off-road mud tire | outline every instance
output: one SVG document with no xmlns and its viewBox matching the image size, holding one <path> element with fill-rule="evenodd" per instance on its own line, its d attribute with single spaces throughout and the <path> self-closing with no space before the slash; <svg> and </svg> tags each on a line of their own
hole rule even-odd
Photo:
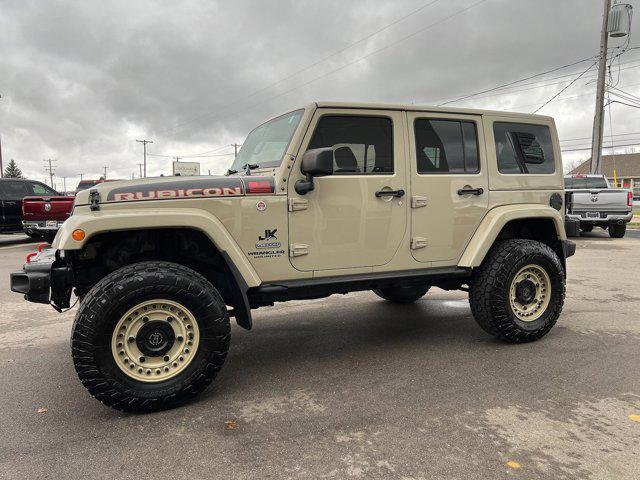
<svg viewBox="0 0 640 480">
<path fill-rule="evenodd" d="M 430 285 L 420 285 L 402 286 L 398 286 L 386 287 L 384 288 L 373 290 L 374 293 L 385 300 L 395 303 L 412 303 L 420 299 L 427 293 L 430 288 Z"/>
<path fill-rule="evenodd" d="M 157 261 L 146 261 L 124 267 L 108 275 L 95 285 L 84 298 L 75 319 L 72 330 L 72 353 L 74 365 L 81 382 L 94 397 L 106 405 L 119 410 L 140 413 L 172 408 L 183 404 L 200 393 L 212 382 L 223 365 L 228 351 L 230 339 L 230 322 L 225 304 L 219 293 L 209 281 L 191 269 L 173 263 Z M 156 383 L 148 383 L 136 380 L 124 373 L 115 362 L 111 347 L 113 330 L 120 319 L 130 309 L 141 302 L 160 298 L 176 302 L 189 309 L 196 321 L 200 337 L 198 345 L 189 364 L 178 375 Z"/>
<path fill-rule="evenodd" d="M 496 242 L 480 266 L 474 270 L 471 279 L 469 296 L 472 313 L 479 326 L 488 333 L 505 341 L 513 343 L 523 343 L 538 340 L 548 333 L 555 324 L 562 310 L 565 296 L 565 276 L 562 264 L 556 253 L 547 245 L 537 241 L 526 239 L 510 239 Z M 540 267 L 547 273 L 551 286 L 548 304 L 539 318 L 533 321 L 521 321 L 513 311 L 510 300 L 510 291 L 513 280 L 521 269 L 529 265 Z"/>
</svg>

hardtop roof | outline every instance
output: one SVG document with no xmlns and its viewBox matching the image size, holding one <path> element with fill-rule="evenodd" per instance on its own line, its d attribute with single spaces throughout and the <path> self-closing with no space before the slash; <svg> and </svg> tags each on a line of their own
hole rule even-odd
<svg viewBox="0 0 640 480">
<path fill-rule="evenodd" d="M 442 107 L 426 105 L 408 104 L 363 103 L 357 102 L 321 101 L 310 105 L 320 108 L 342 108 L 365 109 L 388 110 L 417 111 L 444 113 L 479 115 L 487 115 L 517 117 L 530 118 L 536 118 L 542 120 L 554 120 L 549 116 L 524 113 L 493 110 L 475 109 L 452 107 Z"/>
</svg>

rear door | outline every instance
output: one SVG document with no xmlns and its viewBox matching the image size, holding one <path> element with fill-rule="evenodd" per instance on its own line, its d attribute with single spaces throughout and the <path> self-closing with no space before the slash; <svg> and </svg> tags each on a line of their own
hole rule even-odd
<svg viewBox="0 0 640 480">
<path fill-rule="evenodd" d="M 5 228 L 13 230 L 21 230 L 22 210 L 22 199 L 32 193 L 27 182 L 18 180 L 6 180 L 2 182 L 3 194 L 3 211 L 5 226 Z"/>
<path fill-rule="evenodd" d="M 411 165 L 411 248 L 413 257 L 419 262 L 440 262 L 444 265 L 455 264 L 484 216 L 488 208 L 488 178 L 481 116 L 444 114 L 424 112 L 408 112 L 408 124 Z"/>
</svg>

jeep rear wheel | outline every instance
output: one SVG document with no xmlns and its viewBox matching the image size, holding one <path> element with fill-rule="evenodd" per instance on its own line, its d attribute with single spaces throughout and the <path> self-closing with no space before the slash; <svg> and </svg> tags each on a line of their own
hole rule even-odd
<svg viewBox="0 0 640 480">
<path fill-rule="evenodd" d="M 611 238 L 622 238 L 625 236 L 626 230 L 626 224 L 610 224 L 608 227 L 608 231 Z"/>
<path fill-rule="evenodd" d="M 374 293 L 385 300 L 395 303 L 411 303 L 416 301 L 423 297 L 427 293 L 430 288 L 430 285 L 411 285 L 407 286 L 397 285 L 398 286 L 386 287 L 373 290 Z"/>
<path fill-rule="evenodd" d="M 183 266 L 167 262 L 149 261 L 131 265 L 111 273 L 90 290 L 77 313 L 72 332 L 72 352 L 75 368 L 82 383 L 95 398 L 116 409 L 134 412 L 147 412 L 171 408 L 184 403 L 205 389 L 213 380 L 223 364 L 229 347 L 230 328 L 226 305 L 213 285 L 196 272 Z"/>
<path fill-rule="evenodd" d="M 499 242 L 491 250 L 480 267 L 474 270 L 470 284 L 470 303 L 472 312 L 479 325 L 487 332 L 503 340 L 514 343 L 522 343 L 536 340 L 544 336 L 555 324 L 563 307 L 565 292 L 565 283 L 564 270 L 558 256 L 549 246 L 537 241 L 521 239 L 512 239 Z"/>
</svg>

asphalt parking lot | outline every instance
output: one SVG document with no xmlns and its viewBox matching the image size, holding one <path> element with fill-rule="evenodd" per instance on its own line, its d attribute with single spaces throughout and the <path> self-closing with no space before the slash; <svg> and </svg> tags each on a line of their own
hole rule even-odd
<svg viewBox="0 0 640 480">
<path fill-rule="evenodd" d="M 640 292 L 637 269 L 640 264 L 640 231 L 629 232 L 626 238 L 614 241 L 600 229 L 577 240 L 577 254 L 569 260 L 566 307 L 557 326 L 542 341 L 524 345 L 503 344 L 487 336 L 472 320 L 466 293 L 434 290 L 414 305 L 396 307 L 367 292 L 304 302 L 294 302 L 256 311 L 254 331 L 247 332 L 234 326 L 230 356 L 215 385 L 190 405 L 167 412 L 138 416 L 116 412 L 93 400 L 77 380 L 71 361 L 68 341 L 74 310 L 60 315 L 49 307 L 29 304 L 8 290 L 8 273 L 20 266 L 33 245 L 20 237 L 0 237 L 0 432 L 0 478 L 372 478 L 389 479 L 468 478 L 640 479 Z"/>
</svg>

